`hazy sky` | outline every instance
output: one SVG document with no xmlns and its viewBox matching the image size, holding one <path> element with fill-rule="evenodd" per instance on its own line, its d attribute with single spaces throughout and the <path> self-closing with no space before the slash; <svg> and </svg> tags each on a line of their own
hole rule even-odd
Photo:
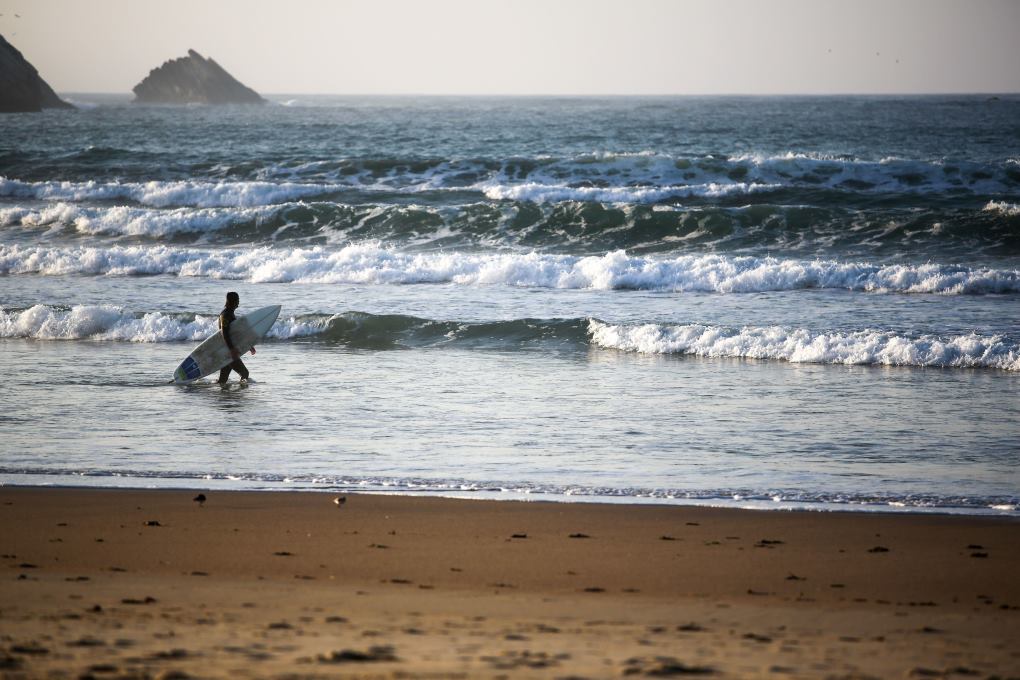
<svg viewBox="0 0 1020 680">
<path fill-rule="evenodd" d="M 212 57 L 244 83 L 263 93 L 593 94 L 1015 92 L 1020 90 L 1020 0 L 717 0 L 287 0 L 0 0 L 0 32 L 25 55 L 58 92 L 127 92 L 153 68 L 191 48 Z"/>
</svg>

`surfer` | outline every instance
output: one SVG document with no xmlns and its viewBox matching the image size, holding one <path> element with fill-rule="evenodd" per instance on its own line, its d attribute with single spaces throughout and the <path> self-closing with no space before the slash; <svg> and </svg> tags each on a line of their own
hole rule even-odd
<svg viewBox="0 0 1020 680">
<path fill-rule="evenodd" d="M 226 305 L 219 317 L 219 328 L 225 342 L 230 351 L 232 362 L 220 370 L 218 384 L 225 384 L 232 369 L 241 376 L 241 382 L 249 382 L 249 371 L 240 359 L 241 354 L 236 348 L 230 336 L 229 326 L 236 318 L 234 312 L 238 307 L 240 302 L 238 293 L 231 291 L 226 294 Z M 256 352 L 254 345 L 250 351 L 253 356 Z"/>
</svg>

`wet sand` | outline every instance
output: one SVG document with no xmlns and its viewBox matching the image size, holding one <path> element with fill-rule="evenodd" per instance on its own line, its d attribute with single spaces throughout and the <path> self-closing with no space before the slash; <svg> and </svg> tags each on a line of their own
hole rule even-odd
<svg viewBox="0 0 1020 680">
<path fill-rule="evenodd" d="M 330 494 L 206 492 L 204 505 L 192 500 L 197 492 L 18 488 L 0 488 L 0 674 L 4 677 L 328 677 L 433 678 L 682 676 L 799 678 L 1020 677 L 1020 522 L 1014 519 L 892 514 L 761 512 L 688 507 L 505 502 L 349 494 L 339 507 Z"/>
</svg>

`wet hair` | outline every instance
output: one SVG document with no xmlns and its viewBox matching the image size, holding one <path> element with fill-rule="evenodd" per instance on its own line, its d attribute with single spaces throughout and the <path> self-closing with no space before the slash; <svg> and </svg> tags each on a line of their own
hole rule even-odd
<svg viewBox="0 0 1020 680">
<path fill-rule="evenodd" d="M 239 296 L 237 292 L 231 291 L 226 294 L 226 298 L 227 302 L 235 302 L 235 303 L 239 302 Z"/>
</svg>

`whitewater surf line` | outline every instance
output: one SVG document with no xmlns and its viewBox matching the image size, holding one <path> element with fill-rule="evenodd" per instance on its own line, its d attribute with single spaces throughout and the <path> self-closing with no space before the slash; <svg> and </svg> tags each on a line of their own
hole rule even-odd
<svg viewBox="0 0 1020 680">
<path fill-rule="evenodd" d="M 958 295 L 1020 292 L 1020 270 L 978 268 L 930 263 L 886 265 L 828 260 L 802 260 L 767 257 L 712 255 L 685 255 L 674 257 L 632 257 L 622 250 L 587 257 L 534 253 L 402 252 L 373 242 L 342 247 L 203 249 L 162 246 L 90 246 L 64 247 L 0 245 L 0 274 L 55 276 L 77 274 L 112 276 L 165 275 L 265 282 L 379 284 L 452 283 L 462 285 L 497 285 L 561 289 L 623 289 L 686 292 L 744 293 L 806 289 L 840 289 L 865 292 Z"/>
<path fill-rule="evenodd" d="M 983 194 L 1016 193 L 1020 188 L 1020 164 L 1014 158 L 992 163 L 947 159 L 908 159 L 891 156 L 875 159 L 791 151 L 783 154 L 739 154 L 727 157 L 654 153 L 621 153 L 601 152 L 562 157 L 549 156 L 498 158 L 354 158 L 287 163 L 275 162 L 245 164 L 248 170 L 230 179 L 207 177 L 197 170 L 186 179 L 165 181 L 142 177 L 127 181 L 94 181 L 94 153 L 84 155 L 78 172 L 73 159 L 66 161 L 71 176 L 62 181 L 33 182 L 0 175 L 0 196 L 50 200 L 129 200 L 156 207 L 179 206 L 211 207 L 264 205 L 328 192 L 351 189 L 416 193 L 449 190 L 481 191 L 493 198 L 520 198 L 533 201 L 594 200 L 648 202 L 671 196 L 718 196 L 731 193 L 777 189 L 827 189 L 867 194 L 937 194 L 949 191 Z M 119 152 L 129 160 L 136 160 L 131 152 Z"/>
<path fill-rule="evenodd" d="M 404 315 L 376 315 L 360 312 L 348 312 L 340 314 L 281 317 L 266 337 L 277 341 L 298 340 L 343 344 L 374 349 L 411 347 L 470 346 L 510 349 L 544 343 L 565 343 L 647 354 L 670 354 L 772 360 L 803 363 L 961 368 L 988 368 L 1020 372 L 1020 344 L 1004 336 L 905 334 L 877 329 L 837 332 L 825 332 L 779 326 L 734 328 L 720 325 L 692 324 L 612 324 L 594 319 L 523 319 L 471 323 L 458 321 L 425 319 Z M 201 340 L 216 332 L 216 316 L 199 314 L 133 313 L 112 305 L 78 305 L 67 309 L 36 304 L 28 309 L 0 309 L 0 338 L 26 338 L 36 340 L 77 340 L 152 343 Z"/>
</svg>

